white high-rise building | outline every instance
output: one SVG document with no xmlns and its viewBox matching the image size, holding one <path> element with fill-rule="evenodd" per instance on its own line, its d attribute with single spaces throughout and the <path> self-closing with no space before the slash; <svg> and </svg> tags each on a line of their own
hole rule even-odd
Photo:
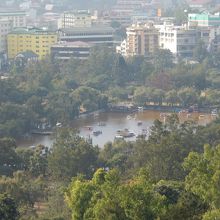
<svg viewBox="0 0 220 220">
<path fill-rule="evenodd" d="M 159 42 L 160 48 L 164 49 L 168 49 L 175 55 L 183 57 L 190 57 L 193 55 L 193 51 L 197 43 L 198 39 L 198 34 L 196 30 L 194 29 L 189 29 L 188 26 L 176 26 L 173 24 L 169 22 L 164 22 L 164 24 L 162 25 L 157 25 L 157 27 L 159 31 Z"/>
<path fill-rule="evenodd" d="M 78 11 L 74 11 L 64 12 L 62 16 L 58 22 L 58 28 L 64 28 L 81 27 L 91 27 L 92 23 L 92 17 L 90 13 L 88 11 L 84 10 L 80 10 Z"/>
<path fill-rule="evenodd" d="M 3 19 L 7 19 L 12 22 L 12 24 L 13 28 L 18 27 L 25 27 L 26 25 L 26 12 L 24 11 L 15 11 L 9 10 L 11 11 L 0 11 L 0 19 L 5 18 Z"/>
<path fill-rule="evenodd" d="M 127 41 L 126 40 L 127 39 L 123 40 L 119 46 L 116 46 L 116 53 L 118 53 L 122 55 L 123 56 L 127 56 Z"/>
</svg>

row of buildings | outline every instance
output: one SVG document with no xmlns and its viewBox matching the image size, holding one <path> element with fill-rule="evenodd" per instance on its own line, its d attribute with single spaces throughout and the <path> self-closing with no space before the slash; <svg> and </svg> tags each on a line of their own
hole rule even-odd
<svg viewBox="0 0 220 220">
<path fill-rule="evenodd" d="M 149 56 L 159 48 L 164 49 L 169 49 L 174 55 L 184 57 L 192 57 L 193 51 L 200 39 L 204 41 L 208 50 L 212 50 L 216 51 L 220 49 L 220 14 L 210 14 L 205 12 L 194 14 L 188 14 L 188 24 L 177 26 L 173 24 L 172 19 L 162 18 L 163 1 L 155 0 L 118 0 L 116 4 L 110 9 L 108 14 L 102 14 L 101 18 L 98 12 L 92 13 L 86 10 L 71 11 L 63 12 L 59 14 L 51 11 L 44 14 L 44 21 L 53 21 L 55 25 L 51 27 L 38 24 L 37 28 L 34 21 L 30 24 L 30 17 L 25 10 L 8 10 L 0 11 L 0 69 L 3 62 L 1 61 L 6 59 L 13 60 L 18 58 L 29 57 L 26 59 L 40 60 L 50 55 L 54 58 L 62 60 L 67 60 L 72 57 L 81 59 L 85 59 L 89 56 L 91 48 L 97 45 L 105 45 L 111 47 L 116 47 L 117 52 L 125 56 L 137 56 L 135 55 Z M 115 21 L 119 22 L 122 27 L 126 28 L 126 39 L 122 39 L 121 42 L 115 40 L 115 30 L 109 24 Z"/>
<path fill-rule="evenodd" d="M 220 50 L 220 14 L 216 14 L 212 15 L 206 13 L 202 14 L 188 14 L 188 24 L 186 24 L 179 26 L 173 24 L 172 19 L 164 19 L 162 24 L 158 22 L 141 23 L 137 23 L 132 25 L 126 29 L 126 33 L 127 37 L 122 41 L 120 45 L 116 47 L 117 52 L 122 54 L 124 56 L 128 56 L 139 55 L 148 56 L 155 52 L 159 48 L 164 49 L 168 49 L 175 55 L 181 57 L 192 57 L 194 49 L 200 40 L 204 42 L 208 50 L 216 52 L 216 51 Z"/>
<path fill-rule="evenodd" d="M 87 58 L 92 47 L 99 45 L 113 46 L 114 42 L 114 29 L 107 24 L 92 23 L 92 15 L 87 11 L 64 12 L 62 17 L 57 21 L 60 25 L 58 29 L 54 30 L 50 30 L 48 28 L 37 28 L 32 26 L 28 26 L 26 22 L 26 14 L 22 11 L 11 11 L 10 13 L 4 12 L 0 12 L 0 68 L 4 64 L 3 59 L 13 60 L 18 58 L 22 58 L 28 56 L 27 59 L 32 60 L 40 60 L 50 55 L 54 58 L 65 60 L 70 59 L 71 57 L 83 59 Z"/>
</svg>

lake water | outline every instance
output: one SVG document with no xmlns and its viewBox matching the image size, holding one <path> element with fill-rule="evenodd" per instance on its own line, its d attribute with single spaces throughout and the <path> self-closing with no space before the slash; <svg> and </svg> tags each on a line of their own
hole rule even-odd
<svg viewBox="0 0 220 220">
<path fill-rule="evenodd" d="M 142 112 L 138 112 L 133 114 L 121 113 L 100 113 L 97 115 L 92 115 L 77 119 L 72 122 L 72 127 L 79 130 L 79 135 L 88 138 L 92 138 L 92 144 L 100 146 L 98 147 L 103 147 L 106 142 L 110 141 L 114 141 L 115 137 L 117 134 L 117 130 L 121 130 L 128 129 L 133 132 L 137 135 L 141 134 L 143 129 L 150 131 L 149 130 L 153 123 L 155 119 L 158 119 L 164 121 L 164 118 L 159 111 L 146 111 Z M 21 140 L 16 143 L 20 147 L 24 147 L 35 146 L 41 144 L 46 146 L 51 147 L 53 143 L 52 136 L 46 136 L 32 135 L 29 137 Z M 207 124 L 213 119 L 210 114 L 195 113 L 188 115 L 184 113 L 180 115 L 179 114 L 181 122 L 182 121 L 189 119 L 195 120 L 198 124 L 203 125 Z M 103 133 L 97 136 L 93 135 L 93 131 L 100 131 Z M 126 138 L 126 140 L 134 141 L 136 137 Z M 142 123 L 141 125 L 138 125 L 138 121 Z M 88 127 L 92 127 L 92 130 L 89 130 Z M 105 126 L 100 126 L 100 124 L 103 125 L 105 124 Z"/>
</svg>

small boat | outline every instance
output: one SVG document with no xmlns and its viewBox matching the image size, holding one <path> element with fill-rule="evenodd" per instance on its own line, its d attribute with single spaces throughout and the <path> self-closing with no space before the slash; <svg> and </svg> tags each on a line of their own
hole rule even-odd
<svg viewBox="0 0 220 220">
<path fill-rule="evenodd" d="M 97 130 L 99 131 L 94 131 L 93 134 L 94 136 L 98 136 L 98 135 L 102 134 L 102 131 Z"/>
<path fill-rule="evenodd" d="M 123 130 L 118 130 L 117 132 L 117 136 L 122 136 L 124 138 L 129 138 L 135 136 L 134 132 L 127 130 L 129 129 L 125 129 Z"/>
<path fill-rule="evenodd" d="M 140 126 L 144 123 L 142 121 L 138 121 L 137 124 L 139 126 Z"/>
<path fill-rule="evenodd" d="M 141 112 L 143 112 L 144 108 L 142 107 L 138 107 L 138 111 Z"/>
<path fill-rule="evenodd" d="M 217 114 L 217 109 L 214 109 L 210 112 L 216 114 Z"/>
<path fill-rule="evenodd" d="M 93 129 L 93 127 L 91 126 L 85 126 L 84 128 L 90 131 L 94 130 Z"/>
<path fill-rule="evenodd" d="M 115 138 L 115 140 L 123 140 L 125 138 L 121 135 L 116 135 Z"/>
<path fill-rule="evenodd" d="M 119 129 L 120 130 L 115 131 L 118 133 L 121 133 L 123 131 Z"/>
<path fill-rule="evenodd" d="M 217 117 L 218 116 L 218 112 L 217 109 L 213 109 L 211 112 L 211 116 L 213 117 Z"/>
<path fill-rule="evenodd" d="M 95 118 L 99 117 L 99 113 L 94 113 L 93 117 L 94 115 L 94 119 Z"/>
<path fill-rule="evenodd" d="M 57 122 L 56 125 L 56 127 L 60 127 L 58 128 L 62 127 L 62 124 L 59 122 Z"/>
<path fill-rule="evenodd" d="M 134 132 L 129 132 L 126 134 L 125 132 L 124 136 L 123 134 L 124 138 L 128 138 L 133 137 L 135 136 Z"/>
</svg>

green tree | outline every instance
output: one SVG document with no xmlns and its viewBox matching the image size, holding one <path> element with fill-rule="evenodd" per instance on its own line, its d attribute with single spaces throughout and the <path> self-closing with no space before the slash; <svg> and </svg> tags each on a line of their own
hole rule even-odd
<svg viewBox="0 0 220 220">
<path fill-rule="evenodd" d="M 165 49 L 159 49 L 161 50 L 157 50 L 153 56 L 153 60 L 155 67 L 156 71 L 159 72 L 166 70 L 167 68 L 171 68 L 173 65 L 173 56 L 171 52 L 169 50 Z"/>
<path fill-rule="evenodd" d="M 188 107 L 197 103 L 198 101 L 198 95 L 195 89 L 191 88 L 183 88 L 178 91 L 178 97 L 181 103 L 184 107 Z"/>
<path fill-rule="evenodd" d="M 18 212 L 16 204 L 14 200 L 5 194 L 0 194 L 0 219 L 5 220 L 14 220 L 19 219 L 19 212 Z"/>
<path fill-rule="evenodd" d="M 20 167 L 21 161 L 19 157 L 16 153 L 15 148 L 16 150 L 16 145 L 15 140 L 8 138 L 4 138 L 0 139 L 0 175 L 11 175 L 13 172 L 14 171 L 19 169 Z"/>
<path fill-rule="evenodd" d="M 192 192 L 200 197 L 204 201 L 213 209 L 219 209 L 220 205 L 220 193 L 219 189 L 220 177 L 219 163 L 220 159 L 220 146 L 214 147 L 216 148 L 212 148 L 208 145 L 205 145 L 204 149 L 204 153 L 200 154 L 195 152 L 191 152 L 184 162 L 184 167 L 189 173 L 186 178 L 186 189 Z"/>
<path fill-rule="evenodd" d="M 97 159 L 99 151 L 97 147 L 94 147 L 76 134 L 76 132 L 70 129 L 63 129 L 57 133 L 55 144 L 54 144 L 51 153 L 48 157 L 48 163 L 49 171 L 54 178 L 58 180 L 58 179 L 63 180 L 69 180 L 78 174 L 82 174 L 88 176 L 92 174 L 94 170 L 97 165 Z"/>
<path fill-rule="evenodd" d="M 208 52 L 206 46 L 204 42 L 200 40 L 196 47 L 195 48 L 193 52 L 193 54 L 194 58 L 200 62 L 201 62 L 208 56 Z"/>
<path fill-rule="evenodd" d="M 146 219 L 153 220 L 158 216 L 161 210 L 160 201 L 162 205 L 163 198 L 160 195 L 152 191 L 152 184 L 147 173 L 143 171 L 135 178 L 128 183 L 120 183 L 119 171 L 115 170 L 111 170 L 107 172 L 102 169 L 98 169 L 94 175 L 92 180 L 84 180 L 80 178 L 74 179 L 70 185 L 65 195 L 68 204 L 72 211 L 72 219 L 76 220 L 79 219 L 95 219 L 99 220 L 103 219 L 107 219 L 111 220 L 116 219 L 122 220 L 127 219 L 138 219 L 142 220 Z"/>
<path fill-rule="evenodd" d="M 179 103 L 179 100 L 177 95 L 177 91 L 175 90 L 172 90 L 168 91 L 165 95 L 165 99 L 168 104 L 172 104 L 170 105 L 172 106 Z"/>
</svg>

